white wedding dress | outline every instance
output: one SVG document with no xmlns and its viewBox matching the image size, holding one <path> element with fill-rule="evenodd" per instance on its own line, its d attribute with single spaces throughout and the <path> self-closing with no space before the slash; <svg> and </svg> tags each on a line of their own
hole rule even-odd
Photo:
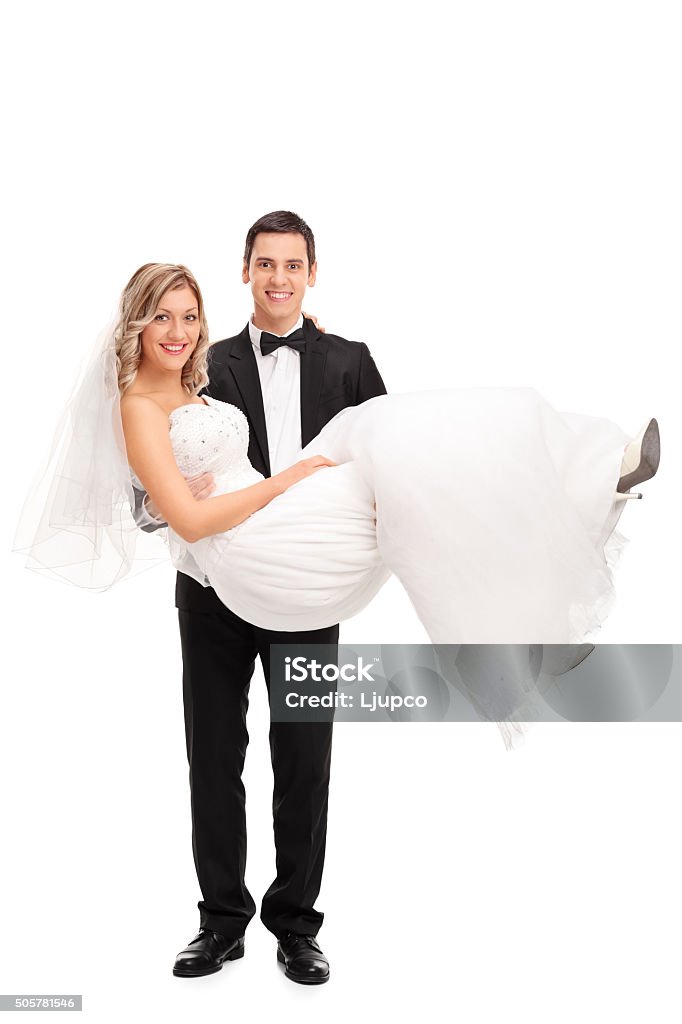
<svg viewBox="0 0 682 1024">
<path fill-rule="evenodd" d="M 214 589 L 220 599 L 241 618 L 270 630 L 309 630 L 332 625 L 361 611 L 393 572 L 401 580 L 433 644 L 582 644 L 601 625 L 614 599 L 612 570 L 625 539 L 614 529 L 624 502 L 615 500 L 624 447 L 631 440 L 618 426 L 604 419 L 558 412 L 531 388 L 482 388 L 445 390 L 378 397 L 340 412 L 301 453 L 326 455 L 340 465 L 321 469 L 292 487 L 233 529 L 189 545 L 169 529 L 171 556 L 176 567 Z M 243 488 L 263 478 L 248 462 L 248 423 L 243 413 L 233 406 L 208 397 L 205 404 L 184 405 L 170 414 L 170 438 L 178 465 L 186 477 L 205 470 L 216 475 L 216 495 Z"/>
</svg>

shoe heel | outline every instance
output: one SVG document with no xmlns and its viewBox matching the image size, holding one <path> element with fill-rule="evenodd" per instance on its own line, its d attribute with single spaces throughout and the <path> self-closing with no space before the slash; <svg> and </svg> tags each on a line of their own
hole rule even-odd
<svg viewBox="0 0 682 1024">
<path fill-rule="evenodd" d="M 277 950 L 277 961 L 281 963 L 285 963 L 285 958 L 279 948 Z"/>
<path fill-rule="evenodd" d="M 232 961 L 237 960 L 244 957 L 245 951 L 245 945 L 243 942 L 237 949 L 230 953 L 226 958 L 227 960 Z"/>
<path fill-rule="evenodd" d="M 653 418 L 626 449 L 623 459 L 621 471 L 622 475 L 617 486 L 617 491 L 622 493 L 626 492 L 633 486 L 651 479 L 657 473 L 660 462 L 660 433 L 657 420 Z"/>
</svg>

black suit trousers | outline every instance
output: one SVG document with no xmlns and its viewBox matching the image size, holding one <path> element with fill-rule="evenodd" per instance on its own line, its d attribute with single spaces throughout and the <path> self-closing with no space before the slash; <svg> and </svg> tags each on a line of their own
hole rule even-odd
<svg viewBox="0 0 682 1024">
<path fill-rule="evenodd" d="M 248 739 L 247 724 L 248 694 L 256 658 L 260 656 L 270 696 L 269 644 L 338 644 L 339 626 L 301 633 L 266 631 L 246 622 L 222 605 L 212 611 L 178 609 L 183 661 L 183 696 L 191 797 L 193 855 L 203 900 L 199 902 L 200 924 L 230 938 L 241 936 L 257 909 L 244 881 L 247 849 L 244 785 L 242 776 Z M 313 907 L 321 885 L 325 851 L 333 722 L 271 722 L 269 736 L 274 783 L 272 803 L 277 875 L 263 897 L 260 916 L 266 927 L 279 938 L 289 931 L 316 936 L 325 916 Z"/>
</svg>

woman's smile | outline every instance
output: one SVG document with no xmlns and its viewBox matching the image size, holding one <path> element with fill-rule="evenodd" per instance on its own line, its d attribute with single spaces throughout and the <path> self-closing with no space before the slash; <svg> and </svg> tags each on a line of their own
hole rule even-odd
<svg viewBox="0 0 682 1024">
<path fill-rule="evenodd" d="M 161 343 L 160 347 L 170 354 L 180 354 L 187 348 L 189 343 Z"/>
</svg>

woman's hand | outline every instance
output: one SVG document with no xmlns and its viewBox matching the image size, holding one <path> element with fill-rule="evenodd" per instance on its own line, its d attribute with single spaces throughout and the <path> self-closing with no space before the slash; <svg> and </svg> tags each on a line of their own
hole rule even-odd
<svg viewBox="0 0 682 1024">
<path fill-rule="evenodd" d="M 320 325 L 316 317 L 310 314 L 307 314 L 305 311 L 301 311 L 303 316 L 308 319 L 311 319 L 318 331 L 322 333 L 326 333 L 325 328 Z"/>
<path fill-rule="evenodd" d="M 296 483 L 320 469 L 329 466 L 335 466 L 336 463 L 324 456 L 316 455 L 300 461 L 287 469 L 275 475 L 272 479 L 283 492 Z"/>
</svg>

